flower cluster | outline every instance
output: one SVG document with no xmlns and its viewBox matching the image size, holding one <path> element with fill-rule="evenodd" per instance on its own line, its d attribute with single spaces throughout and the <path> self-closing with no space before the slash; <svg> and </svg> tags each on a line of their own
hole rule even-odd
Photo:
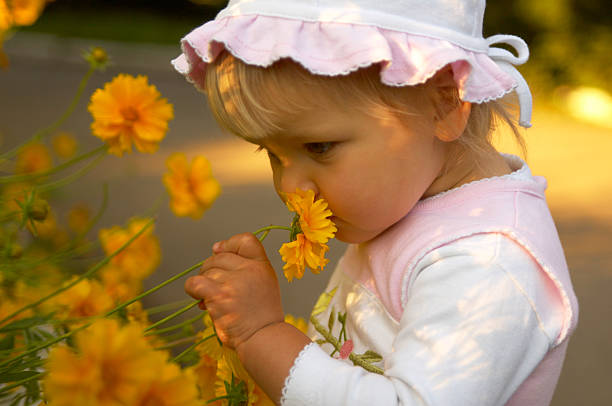
<svg viewBox="0 0 612 406">
<path fill-rule="evenodd" d="M 333 238 L 337 229 L 329 217 L 333 215 L 324 199 L 314 200 L 314 194 L 313 190 L 303 191 L 298 189 L 295 193 L 286 194 L 286 203 L 289 210 L 296 213 L 292 226 L 292 237 L 290 242 L 283 244 L 279 251 L 285 264 L 283 268 L 287 280 L 291 282 L 294 277 L 298 279 L 302 278 L 306 267 L 310 268 L 313 273 L 319 273 L 329 261 L 324 257 L 329 248 L 326 244 L 330 238 Z"/>
<path fill-rule="evenodd" d="M 194 406 L 199 405 L 195 376 L 188 370 L 182 371 L 178 365 L 168 362 L 168 353 L 155 350 L 143 336 L 141 327 L 135 323 L 122 326 L 115 319 L 104 319 L 95 323 L 88 328 L 75 334 L 73 349 L 62 344 L 51 349 L 46 365 L 48 372 L 43 381 L 43 386 L 50 405 L 57 406 L 68 406 L 78 404 L 94 406 L 121 405 L 144 406 L 148 405 L 171 406 Z"/>
</svg>

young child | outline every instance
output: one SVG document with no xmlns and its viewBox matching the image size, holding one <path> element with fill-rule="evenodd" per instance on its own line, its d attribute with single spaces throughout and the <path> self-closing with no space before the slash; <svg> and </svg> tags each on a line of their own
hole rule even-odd
<svg viewBox="0 0 612 406">
<path fill-rule="evenodd" d="M 329 281 L 327 292 L 336 292 L 325 312 L 315 316 L 326 327 L 330 312 L 346 313 L 345 330 L 355 355 L 370 350 L 382 355 L 381 374 L 368 371 L 341 356 L 330 357 L 332 347 L 314 343 L 321 336 L 311 325 L 308 337 L 284 321 L 277 279 L 260 242 L 251 234 L 240 234 L 215 244 L 199 275 L 187 279 L 186 290 L 193 298 L 203 299 L 224 345 L 235 348 L 245 367 L 272 399 L 285 405 L 549 405 L 560 373 L 569 338 L 577 323 L 578 309 L 561 245 L 545 199 L 546 180 L 533 175 L 521 158 L 496 152 L 489 140 L 498 123 L 507 123 L 521 140 L 501 98 L 515 90 L 520 107 L 520 125 L 530 127 L 531 97 L 526 83 L 514 66 L 527 61 L 528 48 L 522 39 L 511 35 L 481 36 L 485 0 L 232 0 L 216 19 L 194 30 L 182 40 L 183 54 L 172 64 L 206 94 L 220 126 L 268 151 L 278 194 L 309 189 L 329 203 L 339 240 L 351 243 Z M 516 55 L 495 45 L 503 43 L 515 48 Z M 342 326 L 337 321 L 331 333 L 337 337 Z"/>
</svg>

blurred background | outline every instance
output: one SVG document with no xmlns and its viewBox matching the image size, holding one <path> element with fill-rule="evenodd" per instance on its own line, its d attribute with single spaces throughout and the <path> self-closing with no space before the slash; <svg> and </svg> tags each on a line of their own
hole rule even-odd
<svg viewBox="0 0 612 406">
<path fill-rule="evenodd" d="M 54 121 L 69 103 L 87 67 L 80 55 L 92 46 L 102 46 L 111 57 L 113 65 L 92 77 L 85 91 L 85 96 L 63 129 L 77 135 L 80 151 L 86 151 L 101 144 L 90 132 L 91 117 L 87 111 L 88 95 L 118 74 L 145 75 L 174 106 L 175 117 L 159 151 L 152 155 L 134 154 L 120 158 L 108 156 L 95 171 L 53 196 L 53 205 L 62 217 L 78 201 L 95 208 L 101 203 L 103 183 L 109 185 L 109 205 L 100 224 L 101 228 L 124 223 L 132 216 L 141 215 L 161 199 L 162 205 L 155 227 L 162 246 L 162 265 L 145 283 L 150 287 L 208 256 L 213 242 L 240 232 L 253 231 L 267 224 L 289 224 L 291 216 L 274 194 L 266 157 L 249 144 L 222 134 L 207 110 L 205 98 L 172 69 L 169 61 L 180 54 L 179 39 L 194 28 L 212 18 L 226 3 L 222 0 L 163 0 L 56 0 L 47 4 L 43 13 L 32 25 L 24 26 L 4 38 L 5 68 L 0 71 L 0 151 L 10 149 L 39 129 Z M 527 160 L 534 173 L 548 178 L 547 196 L 563 242 L 580 306 L 580 319 L 552 405 L 611 405 L 612 351 L 612 294 L 612 164 L 609 156 L 612 149 L 612 18 L 608 2 L 601 0 L 516 0 L 508 2 L 488 2 L 484 36 L 502 33 L 520 35 L 530 45 L 531 59 L 521 70 L 534 93 L 533 127 L 523 132 L 528 148 Z M 199 153 L 207 156 L 224 191 L 200 221 L 175 217 L 168 208 L 168 199 L 161 180 L 167 156 L 177 151 L 186 153 L 189 159 Z M 306 317 L 344 248 L 343 243 L 331 242 L 331 263 L 324 275 L 306 275 L 303 280 L 288 283 L 281 277 L 281 283 L 285 312 Z M 287 237 L 282 233 L 272 233 L 266 241 L 267 250 L 277 270 L 283 268 L 277 250 Z M 149 299 L 149 304 L 162 303 L 184 298 L 181 281 Z M 496 142 L 502 152 L 518 152 L 507 134 L 499 133 Z"/>
</svg>

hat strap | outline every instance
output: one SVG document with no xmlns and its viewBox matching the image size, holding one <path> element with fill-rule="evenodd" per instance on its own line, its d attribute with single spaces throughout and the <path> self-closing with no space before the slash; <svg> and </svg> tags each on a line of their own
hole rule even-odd
<svg viewBox="0 0 612 406">
<path fill-rule="evenodd" d="M 519 124 L 527 128 L 531 127 L 532 97 L 530 90 L 524 78 L 514 66 L 523 64 L 529 59 L 529 50 L 527 45 L 524 40 L 516 36 L 510 35 L 495 35 L 485 39 L 488 45 L 488 56 L 497 63 L 500 68 L 513 77 L 517 85 L 515 89 L 518 97 L 520 109 Z M 497 47 L 493 47 L 494 44 L 508 44 L 517 52 L 517 56 L 505 49 Z"/>
</svg>

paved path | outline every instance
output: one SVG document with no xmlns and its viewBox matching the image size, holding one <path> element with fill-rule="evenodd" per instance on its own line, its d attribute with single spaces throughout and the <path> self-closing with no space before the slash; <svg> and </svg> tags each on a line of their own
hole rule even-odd
<svg viewBox="0 0 612 406">
<path fill-rule="evenodd" d="M 211 159 L 214 172 L 223 183 L 223 194 L 202 220 L 178 219 L 165 207 L 161 211 L 155 230 L 162 242 L 163 260 L 159 271 L 146 282 L 150 286 L 198 261 L 209 253 L 212 242 L 238 232 L 252 231 L 265 224 L 285 224 L 291 219 L 269 184 L 269 174 L 264 157 L 253 154 L 254 147 L 220 134 L 206 109 L 204 98 L 171 69 L 168 61 L 177 54 L 179 48 L 133 46 L 95 41 L 59 40 L 46 36 L 26 35 L 21 33 L 5 45 L 12 64 L 9 70 L 0 73 L 0 132 L 3 136 L 2 149 L 9 147 L 57 117 L 68 103 L 85 68 L 79 61 L 79 53 L 90 45 L 104 45 L 115 59 L 115 65 L 92 79 L 85 94 L 89 94 L 120 72 L 148 75 L 150 80 L 174 106 L 176 115 L 169 133 L 156 155 L 134 154 L 120 158 L 108 157 L 96 170 L 65 193 L 55 196 L 60 212 L 79 200 L 97 208 L 102 195 L 102 183 L 108 182 L 110 189 L 110 204 L 101 226 L 121 225 L 131 216 L 144 212 L 164 191 L 161 181 L 165 158 L 174 151 L 182 151 L 188 155 L 205 154 Z M 609 382 L 612 377 L 612 325 L 610 321 L 612 282 L 612 222 L 601 205 L 577 211 L 561 203 L 553 210 L 566 251 L 580 305 L 580 325 L 570 345 L 567 361 L 553 402 L 553 406 L 610 405 L 612 392 Z M 301 282 L 281 283 L 285 312 L 306 316 L 323 285 L 327 277 L 308 275 Z M 99 141 L 89 134 L 90 115 L 86 112 L 87 96 L 64 128 L 77 134 L 83 151 L 99 145 Z M 277 269 L 283 267 L 276 251 L 285 236 L 277 234 L 269 237 L 266 245 Z M 166 302 L 184 297 L 181 283 L 158 294 L 154 301 Z M 333 243 L 331 253 L 332 263 L 342 253 L 343 244 Z"/>
</svg>

